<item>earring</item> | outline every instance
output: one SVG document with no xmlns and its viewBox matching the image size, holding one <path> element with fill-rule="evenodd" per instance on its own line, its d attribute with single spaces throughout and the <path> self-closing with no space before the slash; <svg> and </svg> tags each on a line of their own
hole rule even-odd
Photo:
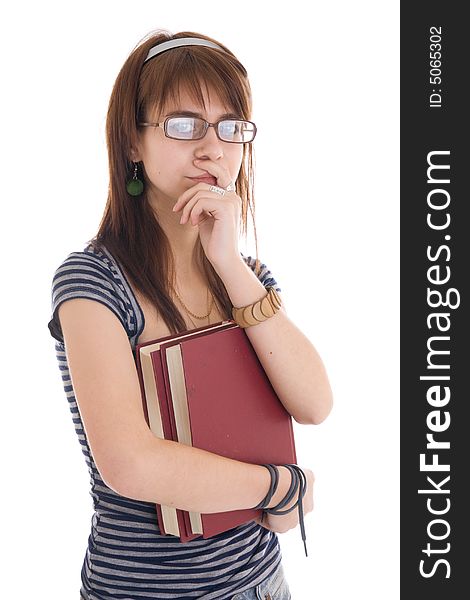
<svg viewBox="0 0 470 600">
<path fill-rule="evenodd" d="M 135 197 L 141 195 L 143 191 L 144 187 L 143 181 L 138 178 L 137 175 L 138 166 L 136 162 L 134 162 L 134 170 L 133 177 L 126 182 L 126 187 L 128 194 Z"/>
</svg>

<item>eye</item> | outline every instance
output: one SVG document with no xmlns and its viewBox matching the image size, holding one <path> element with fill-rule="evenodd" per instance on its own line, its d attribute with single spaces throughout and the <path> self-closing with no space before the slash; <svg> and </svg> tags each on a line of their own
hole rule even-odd
<svg viewBox="0 0 470 600">
<path fill-rule="evenodd" d="M 235 134 L 239 131 L 239 124 L 237 121 L 227 120 L 226 121 L 222 121 L 219 125 L 219 130 L 221 134 L 222 135 L 227 136 L 231 136 Z"/>
<path fill-rule="evenodd" d="M 178 118 L 171 121 L 171 126 L 173 130 L 182 133 L 186 133 L 191 132 L 194 128 L 194 119 L 188 118 Z"/>
</svg>

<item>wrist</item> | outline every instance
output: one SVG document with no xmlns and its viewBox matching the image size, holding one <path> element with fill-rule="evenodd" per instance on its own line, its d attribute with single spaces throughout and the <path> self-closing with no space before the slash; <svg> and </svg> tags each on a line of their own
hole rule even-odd
<svg viewBox="0 0 470 600">
<path fill-rule="evenodd" d="M 212 262 L 212 266 L 224 283 L 226 278 L 232 276 L 234 272 L 239 272 L 245 264 L 242 255 L 239 253 L 226 258 L 222 261 L 216 262 Z"/>
<path fill-rule="evenodd" d="M 228 264 L 225 264 L 223 268 L 219 266 L 214 266 L 217 273 L 223 282 L 228 294 L 233 307 L 244 307 L 252 304 L 262 299 L 266 294 L 266 290 L 264 286 L 252 270 L 241 256 L 241 255 Z"/>
<path fill-rule="evenodd" d="M 279 474 L 279 479 L 277 489 L 271 500 L 266 508 L 272 508 L 285 498 L 289 490 L 291 483 L 292 476 L 290 472 L 286 467 L 282 466 L 277 466 Z M 298 493 L 296 493 L 293 498 L 282 510 L 286 510 L 291 507 L 297 502 L 298 498 Z"/>
</svg>

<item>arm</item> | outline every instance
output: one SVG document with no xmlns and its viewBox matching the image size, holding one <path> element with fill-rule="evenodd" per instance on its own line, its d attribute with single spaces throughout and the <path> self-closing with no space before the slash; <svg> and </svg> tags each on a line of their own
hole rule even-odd
<svg viewBox="0 0 470 600">
<path fill-rule="evenodd" d="M 264 467 L 234 460 L 172 441 L 159 439 L 153 435 L 145 420 L 137 372 L 128 338 L 119 320 L 107 307 L 93 300 L 80 298 L 62 302 L 58 312 L 64 337 L 69 368 L 77 403 L 93 457 L 100 474 L 107 485 L 121 495 L 135 499 L 153 502 L 187 510 L 208 513 L 255 507 L 265 496 L 270 483 L 270 475 Z M 290 483 L 290 475 L 286 468 L 280 468 L 281 476 L 278 491 L 269 506 L 273 506 L 285 495 Z"/>
<path fill-rule="evenodd" d="M 247 335 L 268 377 L 280 400 L 297 422 L 304 424 L 317 424 L 324 420 L 331 410 L 332 394 L 324 366 L 314 347 L 308 339 L 287 316 L 285 309 L 281 309 L 273 316 L 262 323 L 246 328 Z M 206 189 L 207 184 L 200 183 L 182 193 L 173 207 L 173 211 L 182 211 L 182 224 L 189 222 L 199 227 L 199 237 L 205 254 L 223 282 L 233 305 L 237 307 L 247 306 L 261 299 L 266 293 L 264 286 L 245 262 L 239 252 L 239 227 L 241 223 L 242 200 L 234 191 L 224 194 L 222 202 L 219 194 Z M 227 168 L 218 162 L 208 160 L 194 160 L 197 166 L 203 165 L 217 180 L 218 185 L 223 187 L 233 180 Z M 212 217 L 203 216 L 204 211 L 208 212 Z"/>
<path fill-rule="evenodd" d="M 152 436 L 146 443 L 141 445 L 138 458 L 128 471 L 128 475 L 120 479 L 120 490 L 123 495 L 140 500 L 151 501 L 185 510 L 206 513 L 211 513 L 256 507 L 266 495 L 270 484 L 270 474 L 265 467 L 234 460 L 196 448 L 168 440 L 160 440 Z M 290 475 L 286 467 L 280 467 L 280 480 L 279 487 L 269 506 L 273 506 L 283 498 L 289 489 Z"/>
<path fill-rule="evenodd" d="M 332 393 L 323 363 L 313 345 L 288 317 L 283 306 L 275 315 L 263 322 L 245 329 L 247 335 L 279 398 L 287 410 L 299 424 L 318 424 L 328 416 L 332 406 Z M 248 306 L 266 296 L 266 290 L 249 266 L 244 261 L 242 257 L 237 257 L 225 268 L 215 267 L 224 284 L 234 307 Z"/>
</svg>

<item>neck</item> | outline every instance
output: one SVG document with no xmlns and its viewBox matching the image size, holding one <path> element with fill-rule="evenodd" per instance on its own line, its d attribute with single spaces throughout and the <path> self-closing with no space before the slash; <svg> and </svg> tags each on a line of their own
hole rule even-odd
<svg viewBox="0 0 470 600">
<path fill-rule="evenodd" d="M 169 242 L 174 260 L 176 274 L 179 280 L 189 280 L 200 279 L 203 272 L 202 267 L 198 258 L 197 253 L 199 232 L 197 227 L 193 227 L 191 223 L 180 224 L 180 220 L 182 215 L 182 211 L 173 212 L 172 209 L 177 200 L 169 197 L 159 197 L 158 201 L 154 198 L 149 198 L 150 205 L 160 226 L 163 230 Z"/>
</svg>

